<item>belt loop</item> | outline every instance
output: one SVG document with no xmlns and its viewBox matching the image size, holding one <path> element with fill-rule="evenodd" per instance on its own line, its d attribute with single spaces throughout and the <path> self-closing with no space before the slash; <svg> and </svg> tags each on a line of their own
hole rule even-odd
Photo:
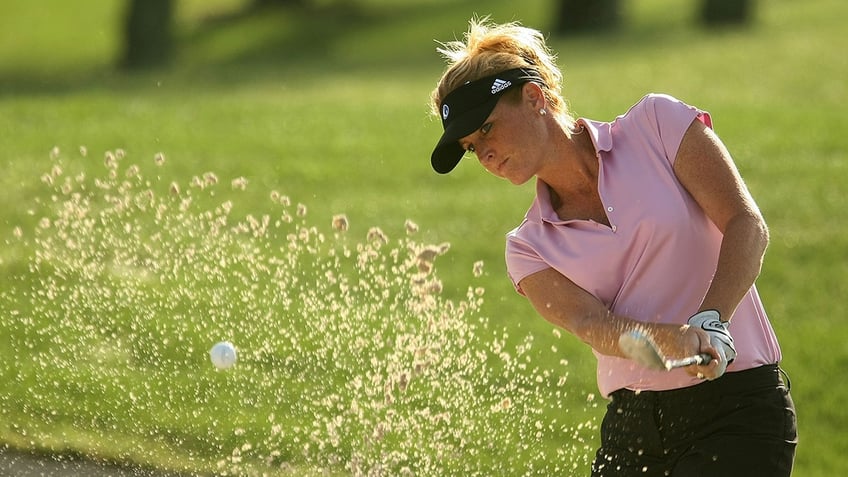
<svg viewBox="0 0 848 477">
<path fill-rule="evenodd" d="M 791 381 L 788 374 L 783 368 L 778 365 L 778 369 L 780 373 L 783 377 L 785 382 L 787 392 L 791 392 Z"/>
</svg>

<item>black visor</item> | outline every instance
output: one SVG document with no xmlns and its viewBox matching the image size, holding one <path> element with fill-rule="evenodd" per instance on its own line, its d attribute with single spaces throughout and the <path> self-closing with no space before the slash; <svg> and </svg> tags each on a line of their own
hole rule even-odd
<svg viewBox="0 0 848 477">
<path fill-rule="evenodd" d="M 431 156 L 431 165 L 436 172 L 444 174 L 455 168 L 465 152 L 457 140 L 470 134 L 479 128 L 489 116 L 500 98 L 506 91 L 532 80 L 544 86 L 544 82 L 537 71 L 527 68 L 516 68 L 469 82 L 455 89 L 445 97 L 441 105 L 441 114 L 444 131 Z"/>
</svg>

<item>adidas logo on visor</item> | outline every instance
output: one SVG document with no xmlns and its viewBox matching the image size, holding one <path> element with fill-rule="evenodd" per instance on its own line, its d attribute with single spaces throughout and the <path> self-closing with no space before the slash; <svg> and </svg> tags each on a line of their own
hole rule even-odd
<svg viewBox="0 0 848 477">
<path fill-rule="evenodd" d="M 511 86 L 511 82 L 506 80 L 499 79 L 495 79 L 492 85 L 491 90 L 491 94 L 495 94 Z"/>
</svg>

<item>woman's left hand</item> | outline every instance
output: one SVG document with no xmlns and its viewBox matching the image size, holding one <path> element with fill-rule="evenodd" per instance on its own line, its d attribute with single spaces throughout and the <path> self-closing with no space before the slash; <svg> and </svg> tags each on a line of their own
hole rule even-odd
<svg viewBox="0 0 848 477">
<path fill-rule="evenodd" d="M 724 374 L 727 367 L 736 357 L 736 350 L 726 322 L 721 321 L 719 312 L 713 310 L 706 310 L 693 315 L 688 321 L 689 329 L 694 331 L 698 336 L 700 353 L 706 353 L 714 358 L 705 365 L 697 365 L 688 370 L 690 374 L 709 380 L 716 379 Z"/>
</svg>

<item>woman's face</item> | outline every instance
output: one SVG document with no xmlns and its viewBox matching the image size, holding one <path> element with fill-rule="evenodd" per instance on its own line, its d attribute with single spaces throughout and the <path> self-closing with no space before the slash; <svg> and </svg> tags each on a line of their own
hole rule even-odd
<svg viewBox="0 0 848 477">
<path fill-rule="evenodd" d="M 490 173 L 508 180 L 514 184 L 523 184 L 535 175 L 540 166 L 539 152 L 544 140 L 541 136 L 543 118 L 529 100 L 525 100 L 520 90 L 518 98 L 504 96 L 497 104 L 483 124 L 473 133 L 460 139 L 460 144 L 466 151 L 475 153 L 479 161 Z"/>
</svg>

